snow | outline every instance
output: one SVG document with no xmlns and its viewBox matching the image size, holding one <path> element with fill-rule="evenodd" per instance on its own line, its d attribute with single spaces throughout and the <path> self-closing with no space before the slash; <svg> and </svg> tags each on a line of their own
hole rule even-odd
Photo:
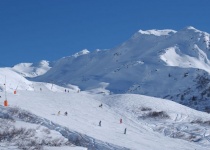
<svg viewBox="0 0 210 150">
<path fill-rule="evenodd" d="M 168 29 L 162 30 L 158 30 L 155 29 L 151 30 L 147 30 L 145 31 L 141 30 L 137 31 L 142 34 L 151 35 L 160 36 L 169 35 L 173 33 L 177 33 L 175 32 L 177 31 Z"/>
<path fill-rule="evenodd" d="M 81 51 L 77 53 L 76 53 L 73 55 L 71 56 L 78 57 L 82 55 L 85 55 L 91 53 L 86 49 L 85 49 Z"/>
<path fill-rule="evenodd" d="M 206 111 L 210 110 L 209 93 L 207 92 L 210 87 L 209 80 L 210 82 L 209 72 L 210 65 L 209 61 L 210 55 L 210 36 L 207 32 L 200 31 L 192 27 L 187 27 L 178 31 L 168 29 L 164 30 L 150 30 L 137 32 L 129 39 L 113 49 L 102 51 L 87 52 L 87 50 L 78 53 L 74 56 L 62 58 L 55 62 L 52 68 L 44 74 L 31 79 L 31 80 L 41 82 L 53 82 L 58 85 L 63 86 L 70 84 L 78 86 L 82 90 L 90 90 L 100 86 L 100 83 L 108 83 L 106 89 L 113 93 L 118 94 L 129 93 L 140 94 L 162 98 L 167 98 L 198 110 Z M 190 100 L 195 97 L 197 98 L 196 103 Z M 201 83 L 201 79 L 205 80 L 206 86 Z"/>
<path fill-rule="evenodd" d="M 184 29 L 189 30 L 193 30 L 195 32 L 199 32 L 199 33 L 203 31 L 201 31 L 192 26 L 188 26 Z"/>
<path fill-rule="evenodd" d="M 196 46 L 195 45 L 195 50 L 196 48 L 199 52 L 199 56 L 198 58 L 192 57 L 184 54 L 180 54 L 180 55 L 175 51 L 179 51 L 181 50 L 177 47 L 173 47 L 167 48 L 167 49 L 164 54 L 160 55 L 161 60 L 162 60 L 169 66 L 177 66 L 183 68 L 195 68 L 204 70 L 209 73 L 210 73 L 210 65 L 209 60 L 204 52 Z"/>
<path fill-rule="evenodd" d="M 133 150 L 137 150 L 140 148 L 146 150 L 156 149 L 157 150 L 176 150 L 185 149 L 183 150 L 198 149 L 207 150 L 209 143 L 205 138 L 200 140 L 204 142 L 194 142 L 176 138 L 172 138 L 156 131 L 158 127 L 162 127 L 163 123 L 165 128 L 170 131 L 176 131 L 172 128 L 177 128 L 178 124 L 183 124 L 189 128 L 187 132 L 195 132 L 192 127 L 199 126 L 200 131 L 196 130 L 197 134 L 202 134 L 204 127 L 197 125 L 193 125 L 189 122 L 198 118 L 208 119 L 208 114 L 194 110 L 170 101 L 141 95 L 129 94 L 109 95 L 103 88 L 95 89 L 95 91 L 102 91 L 94 93 L 89 91 L 84 91 L 78 92 L 72 89 L 69 93 L 64 91 L 65 88 L 54 85 L 55 89 L 47 88 L 46 83 L 33 83 L 35 89 L 42 88 L 42 91 L 36 90 L 32 91 L 24 90 L 19 90 L 16 94 L 8 93 L 8 98 L 9 106 L 12 107 L 16 106 L 26 110 L 40 117 L 45 118 L 69 129 L 95 138 L 96 139 L 116 145 L 128 148 Z M 148 107 L 155 111 L 164 111 L 170 115 L 170 119 L 161 119 L 156 121 L 148 119 L 141 119 L 137 118 L 145 112 L 139 112 L 140 107 Z M 210 127 L 205 127 L 206 132 L 210 131 Z M 68 116 L 64 116 L 64 111 L 68 111 Z M 102 127 L 98 126 L 100 119 L 102 122 Z M 104 104 L 102 108 L 98 107 L 100 103 Z M 127 134 L 123 134 L 125 128 L 127 128 Z M 60 115 L 56 115 L 58 111 L 62 111 Z M 123 121 L 121 125 L 119 121 L 121 117 Z M 16 121 L 16 127 L 21 125 Z M 103 87 L 105 88 L 106 84 L 102 83 Z"/>
<path fill-rule="evenodd" d="M 44 74 L 51 68 L 49 62 L 45 60 L 44 60 L 40 61 L 40 62 L 36 64 L 30 63 L 22 63 L 18 64 L 13 67 L 13 70 L 19 73 L 25 77 L 34 77 L 39 76 Z"/>
<path fill-rule="evenodd" d="M 67 146 L 69 147 L 65 146 L 67 147 L 45 147 L 45 150 L 88 150 L 86 148 L 77 146 L 78 147 L 71 147 Z"/>
<path fill-rule="evenodd" d="M 42 129 L 47 129 L 51 131 L 50 136 L 71 140 L 75 143 L 76 147 L 69 146 L 55 147 L 44 147 L 50 150 L 56 149 L 91 150 L 109 149 L 154 150 L 190 150 L 194 149 L 201 150 L 205 150 L 209 149 L 210 143 L 210 137 L 209 114 L 195 110 L 169 100 L 160 98 L 170 98 L 175 101 L 191 106 L 199 110 L 203 110 L 209 106 L 208 92 L 209 86 L 208 73 L 210 72 L 209 59 L 210 55 L 209 50 L 209 34 L 198 30 L 192 27 L 188 27 L 180 31 L 168 30 L 150 30 L 144 31 L 140 30 L 135 36 L 114 49 L 103 51 L 96 51 L 92 53 L 85 49 L 70 57 L 64 57 L 53 63 L 43 61 L 37 64 L 27 63 L 18 64 L 12 68 L 0 68 L 0 101 L 2 105 L 5 98 L 4 96 L 6 92 L 9 107 L 0 106 L 0 116 L 3 120 L 5 113 L 9 113 L 10 108 L 20 108 L 34 115 L 38 122 L 29 121 L 13 116 L 16 119 L 14 123 L 15 127 L 35 128 L 37 137 L 41 139 L 46 136 Z M 18 148 L 1 141 L 0 149 L 16 149 Z M 36 77 L 28 80 L 23 77 Z M 65 111 L 69 112 L 67 116 L 63 115 Z M 6 126 L 0 126 L 1 131 Z M 121 118 L 124 123 L 119 123 Z M 127 133 L 123 134 L 126 127 Z M 202 93 L 202 98 L 198 96 Z M 102 108 L 98 105 L 103 104 Z M 101 126 L 98 125 L 101 120 Z M 61 114 L 57 115 L 60 110 Z"/>
<path fill-rule="evenodd" d="M 5 89 L 5 79 L 6 81 L 6 85 L 7 91 L 12 92 L 16 90 L 33 90 L 32 86 L 31 88 L 32 82 L 29 81 L 24 78 L 24 77 L 17 73 L 13 71 L 9 68 L 0 68 L 0 91 L 4 91 Z"/>
</svg>

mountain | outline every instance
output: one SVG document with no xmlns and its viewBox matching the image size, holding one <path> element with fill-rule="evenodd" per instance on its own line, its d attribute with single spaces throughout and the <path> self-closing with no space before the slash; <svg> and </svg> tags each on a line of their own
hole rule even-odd
<svg viewBox="0 0 210 150">
<path fill-rule="evenodd" d="M 210 95 L 210 64 L 209 60 L 210 52 L 210 35 L 207 33 L 196 29 L 190 26 L 178 31 L 166 29 L 167 30 L 150 30 L 144 31 L 140 30 L 136 33 L 128 40 L 115 48 L 108 50 L 98 50 L 91 52 L 84 50 L 72 56 L 62 58 L 54 63 L 53 67 L 44 74 L 31 79 L 35 81 L 53 82 L 60 85 L 72 84 L 77 85 L 83 90 L 104 86 L 112 93 L 131 93 L 142 94 L 162 98 L 166 98 L 199 110 L 206 111 L 210 111 L 210 103 L 209 99 Z"/>
<path fill-rule="evenodd" d="M 16 65 L 12 67 L 13 70 L 25 77 L 34 77 L 39 76 L 46 73 L 52 66 L 54 64 L 47 62 L 49 61 L 43 60 L 37 63 L 21 63 Z"/>
<path fill-rule="evenodd" d="M 132 36 L 129 40 L 114 48 L 109 50 L 98 50 L 91 52 L 85 49 L 69 57 L 64 57 L 59 60 L 54 62 L 42 61 L 38 63 L 23 63 L 16 65 L 12 68 L 0 68 L 0 99 L 2 100 L 0 106 L 0 130 L 1 138 L 0 149 L 42 149 L 51 150 L 55 149 L 90 150 L 113 149 L 118 150 L 137 150 L 141 149 L 148 150 L 154 149 L 161 150 L 178 150 L 182 149 L 189 150 L 194 149 L 205 150 L 209 149 L 210 143 L 210 127 L 209 114 L 195 110 L 179 104 L 175 103 L 176 102 L 204 111 L 209 111 L 210 105 L 208 98 L 210 96 L 209 77 L 209 53 L 210 49 L 209 34 L 198 30 L 192 27 L 188 27 L 179 31 L 169 30 L 150 30 L 144 31 L 140 30 Z M 1 105 L 6 98 L 10 106 L 6 107 Z M 67 116 L 63 115 L 65 111 L 69 112 Z M 104 104 L 101 108 L 97 106 Z M 101 126 L 98 125 L 101 120 Z M 14 89 L 17 93 L 13 93 Z"/>
</svg>

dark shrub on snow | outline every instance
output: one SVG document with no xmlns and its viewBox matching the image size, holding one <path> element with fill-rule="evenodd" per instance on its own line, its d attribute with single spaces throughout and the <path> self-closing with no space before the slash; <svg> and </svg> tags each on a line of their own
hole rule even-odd
<svg viewBox="0 0 210 150">
<path fill-rule="evenodd" d="M 139 116 L 139 120 L 141 118 L 146 119 L 147 118 L 162 119 L 167 119 L 171 117 L 165 112 L 163 111 L 152 111 L 147 113 L 146 113 L 141 116 Z"/>
</svg>

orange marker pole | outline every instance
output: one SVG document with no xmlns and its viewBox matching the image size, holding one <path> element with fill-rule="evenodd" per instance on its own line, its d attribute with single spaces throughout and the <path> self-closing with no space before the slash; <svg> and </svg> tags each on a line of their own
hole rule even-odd
<svg viewBox="0 0 210 150">
<path fill-rule="evenodd" d="M 4 104 L 5 107 L 8 106 L 8 101 L 6 100 L 5 99 Z"/>
</svg>

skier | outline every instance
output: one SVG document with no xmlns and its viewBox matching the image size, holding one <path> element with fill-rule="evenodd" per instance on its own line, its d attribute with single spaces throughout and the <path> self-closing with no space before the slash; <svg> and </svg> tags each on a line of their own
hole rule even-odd
<svg viewBox="0 0 210 150">
<path fill-rule="evenodd" d="M 69 114 L 66 112 L 63 114 L 66 116 Z"/>
<path fill-rule="evenodd" d="M 122 123 L 122 119 L 120 119 L 120 125 Z"/>
<path fill-rule="evenodd" d="M 66 88 L 65 91 L 66 93 Z"/>
<path fill-rule="evenodd" d="M 101 121 L 99 121 L 99 126 L 101 126 Z"/>
<path fill-rule="evenodd" d="M 60 111 L 59 110 L 57 115 L 59 116 L 60 115 Z"/>
<path fill-rule="evenodd" d="M 125 127 L 124 132 L 125 135 L 127 130 L 127 129 Z"/>
<path fill-rule="evenodd" d="M 103 105 L 101 104 L 98 106 L 102 108 Z"/>
</svg>

